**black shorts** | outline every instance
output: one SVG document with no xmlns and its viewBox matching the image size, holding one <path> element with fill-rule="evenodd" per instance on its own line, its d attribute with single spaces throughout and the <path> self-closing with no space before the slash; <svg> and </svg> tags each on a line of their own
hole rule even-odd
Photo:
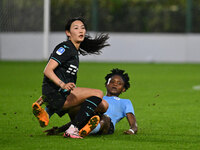
<svg viewBox="0 0 200 150">
<path fill-rule="evenodd" d="M 51 112 L 55 112 L 56 113 L 61 117 L 63 115 L 63 111 L 62 109 L 67 97 L 70 93 L 70 91 L 65 91 L 61 90 L 58 86 L 54 86 L 56 85 L 52 83 L 43 83 L 42 88 L 42 93 L 43 99 L 46 105 L 49 109 Z"/>
<path fill-rule="evenodd" d="M 108 123 L 105 123 L 109 125 L 106 125 L 106 129 L 105 127 L 104 129 L 99 131 L 98 134 L 102 135 L 103 133 L 103 135 L 108 134 L 113 134 L 114 132 L 114 126 L 112 122 L 110 117 L 106 115 L 104 115 L 108 117 L 106 118 L 109 118 L 109 122 Z M 106 119 L 106 121 L 106 122 L 108 121 Z M 102 119 L 102 118 L 101 117 L 101 119 Z M 104 119 L 103 120 L 105 121 Z"/>
<path fill-rule="evenodd" d="M 110 118 L 110 127 L 107 134 L 113 134 L 114 132 L 114 126 Z"/>
</svg>

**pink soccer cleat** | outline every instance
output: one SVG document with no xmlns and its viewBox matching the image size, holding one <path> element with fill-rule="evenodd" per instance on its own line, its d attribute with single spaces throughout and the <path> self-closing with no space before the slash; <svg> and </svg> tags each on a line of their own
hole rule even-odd
<svg viewBox="0 0 200 150">
<path fill-rule="evenodd" d="M 72 138 L 74 138 L 80 139 L 84 138 L 79 135 L 79 131 L 78 128 L 76 128 L 73 124 L 65 131 L 63 136 L 66 138 L 69 138 L 67 137 Z"/>
</svg>

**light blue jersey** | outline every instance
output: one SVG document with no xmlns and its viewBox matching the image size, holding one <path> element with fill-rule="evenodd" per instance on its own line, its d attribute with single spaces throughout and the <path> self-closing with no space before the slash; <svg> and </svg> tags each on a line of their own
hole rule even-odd
<svg viewBox="0 0 200 150">
<path fill-rule="evenodd" d="M 130 100 L 128 99 L 122 99 L 118 97 L 114 96 L 104 96 L 103 99 L 107 101 L 109 105 L 109 107 L 106 113 L 103 114 L 105 114 L 111 118 L 111 122 L 113 123 L 114 129 L 116 124 L 118 122 L 125 117 L 127 113 L 131 113 L 135 115 L 134 113 L 134 109 L 132 104 Z M 98 132 L 99 132 L 100 128 L 100 124 L 98 124 L 98 126 L 89 134 L 94 134 Z"/>
<path fill-rule="evenodd" d="M 125 117 L 126 117 L 127 112 L 128 113 L 130 113 L 134 114 L 134 109 L 132 104 L 130 100 L 128 99 L 122 99 L 118 97 L 114 96 L 108 97 L 110 96 L 104 96 L 103 99 L 107 101 L 109 105 L 109 107 L 106 113 L 104 113 L 110 117 L 112 122 L 115 128 L 115 124 Z"/>
</svg>

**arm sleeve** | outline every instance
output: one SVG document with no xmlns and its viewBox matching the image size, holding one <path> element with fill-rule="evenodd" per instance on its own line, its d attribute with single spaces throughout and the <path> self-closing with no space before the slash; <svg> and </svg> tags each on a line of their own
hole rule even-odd
<svg viewBox="0 0 200 150">
<path fill-rule="evenodd" d="M 127 113 L 131 113 L 135 115 L 133 106 L 130 100 L 127 100 L 125 104 L 125 109 L 124 113 L 127 114 Z"/>
<path fill-rule="evenodd" d="M 52 54 L 51 55 L 50 59 L 53 59 L 59 63 L 60 65 L 68 59 L 70 58 L 70 51 L 69 47 L 64 46 L 63 44 L 58 44 L 60 45 L 56 46 Z"/>
</svg>

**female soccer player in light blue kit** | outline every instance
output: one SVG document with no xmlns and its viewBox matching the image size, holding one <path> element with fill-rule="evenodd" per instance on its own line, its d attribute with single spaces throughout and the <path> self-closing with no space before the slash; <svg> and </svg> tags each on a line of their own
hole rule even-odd
<svg viewBox="0 0 200 150">
<path fill-rule="evenodd" d="M 105 87 L 106 85 L 107 92 L 106 96 L 102 97 L 108 102 L 109 106 L 107 112 L 102 115 L 101 118 L 100 122 L 94 130 L 91 130 L 90 122 L 84 126 L 81 130 L 83 134 L 80 136 L 85 136 L 89 134 L 113 134 L 114 132 L 116 123 L 120 121 L 122 118 L 127 117 L 130 127 L 129 129 L 124 131 L 125 134 L 136 134 L 138 130 L 136 119 L 133 106 L 130 100 L 128 99 L 122 99 L 118 97 L 121 93 L 125 92 L 130 86 L 128 73 L 124 73 L 124 70 L 117 69 L 113 69 L 110 74 L 107 74 L 105 78 L 106 80 Z M 51 129 L 44 131 L 49 135 L 54 135 L 63 132 L 69 127 L 70 123 L 67 124 L 58 128 L 59 127 L 54 127 Z"/>
<path fill-rule="evenodd" d="M 130 127 L 130 129 L 126 130 L 125 133 L 128 134 L 134 134 L 138 131 L 135 115 L 133 106 L 130 100 L 128 99 L 122 99 L 118 97 L 121 93 L 125 92 L 130 86 L 128 73 L 124 73 L 124 70 L 117 69 L 113 69 L 112 72 L 105 77 L 106 81 L 105 85 L 106 85 L 107 92 L 106 96 L 102 98 L 107 101 L 109 105 L 109 107 L 107 111 L 102 118 L 99 124 L 98 125 L 91 133 L 110 134 L 114 133 L 115 126 L 119 121 L 125 117 L 127 117 Z"/>
</svg>

